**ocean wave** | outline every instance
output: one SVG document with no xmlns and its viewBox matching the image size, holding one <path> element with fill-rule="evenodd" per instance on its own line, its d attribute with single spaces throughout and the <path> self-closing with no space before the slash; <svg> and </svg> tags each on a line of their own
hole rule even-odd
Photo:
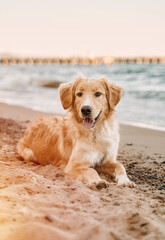
<svg viewBox="0 0 165 240">
<path fill-rule="evenodd" d="M 146 99 L 154 99 L 154 98 L 158 99 L 165 100 L 165 91 L 127 91 L 126 93 L 127 95 L 131 95 L 137 98 Z"/>
<path fill-rule="evenodd" d="M 47 80 L 31 80 L 30 83 L 32 85 L 41 87 L 50 88 L 58 88 L 62 82 L 58 81 L 53 80 L 55 81 Z"/>
<path fill-rule="evenodd" d="M 32 66 L 23 65 L 7 66 L 0 65 L 0 101 L 2 101 L 35 109 L 36 110 L 55 113 L 62 113 L 63 111 L 60 101 L 59 93 L 57 89 L 62 82 L 69 82 L 76 78 L 80 73 L 90 78 L 98 78 L 104 76 L 112 82 L 122 87 L 124 92 L 124 95 L 120 103 L 117 107 L 119 110 L 120 120 L 140 122 L 158 126 L 165 126 L 165 113 L 164 109 L 165 103 L 165 68 L 163 64 L 115 64 L 110 66 L 100 65 L 95 66 L 75 65 L 52 65 Z"/>
</svg>

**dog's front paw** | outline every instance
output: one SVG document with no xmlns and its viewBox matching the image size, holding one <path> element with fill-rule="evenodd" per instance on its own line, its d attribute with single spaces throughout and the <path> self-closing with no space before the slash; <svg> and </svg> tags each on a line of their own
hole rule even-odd
<svg viewBox="0 0 165 240">
<path fill-rule="evenodd" d="M 130 187 L 132 188 L 136 186 L 136 184 L 134 182 L 130 181 L 128 177 L 126 176 L 120 176 L 118 179 L 117 185 L 119 186 L 123 186 Z"/>
<path fill-rule="evenodd" d="M 105 180 L 101 180 L 93 182 L 89 184 L 88 183 L 89 188 L 93 189 L 92 190 L 105 188 L 105 189 L 109 187 L 109 183 Z"/>
</svg>

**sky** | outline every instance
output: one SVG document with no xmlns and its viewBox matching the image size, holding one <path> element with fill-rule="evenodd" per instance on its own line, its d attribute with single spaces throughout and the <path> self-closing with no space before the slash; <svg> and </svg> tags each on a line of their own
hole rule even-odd
<svg viewBox="0 0 165 240">
<path fill-rule="evenodd" d="M 165 0 L 25 0 L 0 0 L 0 53 L 10 53 L 22 56 L 112 56 L 165 56 Z"/>
</svg>

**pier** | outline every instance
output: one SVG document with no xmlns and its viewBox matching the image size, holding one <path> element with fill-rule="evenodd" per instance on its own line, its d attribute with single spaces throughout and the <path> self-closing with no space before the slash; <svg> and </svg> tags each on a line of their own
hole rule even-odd
<svg viewBox="0 0 165 240">
<path fill-rule="evenodd" d="M 82 65 L 100 65 L 102 64 L 109 65 L 117 63 L 124 64 L 122 63 L 135 64 L 151 64 L 149 63 L 155 64 L 162 63 L 160 64 L 165 64 L 165 57 L 117 57 L 119 58 L 107 56 L 105 57 L 78 57 L 58 58 L 33 58 L 27 57 L 29 58 L 11 57 L 0 57 L 0 64 L 6 65 L 25 64 L 30 65 L 34 65 L 47 64 L 45 65 L 52 64 L 64 64 L 77 65 L 75 64 Z"/>
</svg>

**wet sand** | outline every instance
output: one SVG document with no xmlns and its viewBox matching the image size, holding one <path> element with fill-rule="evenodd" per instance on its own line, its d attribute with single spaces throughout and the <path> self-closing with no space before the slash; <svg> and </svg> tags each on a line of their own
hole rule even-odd
<svg viewBox="0 0 165 240">
<path fill-rule="evenodd" d="M 103 239 L 124 240 L 137 239 L 154 240 L 165 239 L 165 206 L 164 202 L 165 192 L 165 132 L 122 125 L 120 130 L 121 136 L 121 140 L 118 157 L 118 160 L 125 165 L 128 175 L 137 185 L 135 189 L 129 188 L 119 187 L 106 176 L 102 175 L 102 177 L 110 181 L 110 189 L 94 190 L 90 189 L 83 183 L 66 178 L 62 172 L 54 166 L 50 165 L 45 166 L 37 165 L 33 163 L 24 161 L 16 152 L 16 145 L 18 141 L 22 136 L 28 124 L 38 116 L 45 115 L 50 116 L 53 114 L 45 114 L 27 109 L 4 104 L 0 104 L 0 194 L 0 240 L 42 240 L 89 239 L 98 240 Z"/>
</svg>

